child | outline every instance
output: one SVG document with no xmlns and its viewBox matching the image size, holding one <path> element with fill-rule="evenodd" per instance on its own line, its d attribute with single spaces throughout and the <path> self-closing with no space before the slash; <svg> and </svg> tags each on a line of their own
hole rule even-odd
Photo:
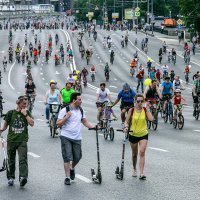
<svg viewBox="0 0 200 200">
<path fill-rule="evenodd" d="M 111 119 L 111 113 L 113 117 L 117 119 L 117 118 L 112 108 L 112 103 L 108 103 L 104 109 L 103 112 L 103 118 L 106 119 Z"/>
<path fill-rule="evenodd" d="M 177 109 L 179 109 L 182 104 L 182 99 L 183 101 L 186 105 L 186 101 L 183 97 L 182 95 L 181 97 L 181 90 L 180 89 L 176 89 L 175 94 L 175 95 L 172 99 L 172 100 L 174 104 L 174 110 L 173 119 L 176 119 L 176 115 Z"/>
</svg>

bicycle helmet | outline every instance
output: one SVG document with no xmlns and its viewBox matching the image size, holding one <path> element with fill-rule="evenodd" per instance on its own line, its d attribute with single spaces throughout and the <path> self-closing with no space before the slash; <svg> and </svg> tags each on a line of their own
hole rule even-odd
<svg viewBox="0 0 200 200">
<path fill-rule="evenodd" d="M 130 85 L 127 83 L 126 82 L 123 86 L 123 90 L 130 90 Z"/>
<path fill-rule="evenodd" d="M 52 83 L 56 83 L 55 80 L 50 80 L 50 85 Z"/>
<path fill-rule="evenodd" d="M 114 105 L 110 102 L 105 106 L 110 107 L 112 107 Z"/>
<path fill-rule="evenodd" d="M 181 93 L 181 90 L 180 89 L 176 89 L 175 92 L 177 93 Z"/>
</svg>

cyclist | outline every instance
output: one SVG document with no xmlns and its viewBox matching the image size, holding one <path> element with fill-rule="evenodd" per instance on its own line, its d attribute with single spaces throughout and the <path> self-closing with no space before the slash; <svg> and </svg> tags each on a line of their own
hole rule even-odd
<svg viewBox="0 0 200 200">
<path fill-rule="evenodd" d="M 48 64 L 49 56 L 49 50 L 47 48 L 45 52 L 46 61 Z"/>
<path fill-rule="evenodd" d="M 197 73 L 193 75 L 193 80 L 195 84 L 196 79 L 198 79 L 199 71 L 197 71 Z"/>
<path fill-rule="evenodd" d="M 104 48 L 106 48 L 106 37 L 104 37 L 102 43 Z"/>
<path fill-rule="evenodd" d="M 174 80 L 175 74 L 174 70 L 171 70 L 169 75 L 170 77 L 171 82 L 175 81 Z"/>
<path fill-rule="evenodd" d="M 121 45 L 123 49 L 124 46 L 124 36 L 122 36 L 121 41 Z"/>
<path fill-rule="evenodd" d="M 60 103 L 61 103 L 62 97 L 59 91 L 59 90 L 56 89 L 56 82 L 53 80 L 51 80 L 50 83 L 50 89 L 46 92 L 45 99 L 46 108 L 45 110 L 47 123 L 49 123 L 50 112 L 50 108 L 49 104 L 51 104 L 55 102 Z"/>
<path fill-rule="evenodd" d="M 153 79 L 155 80 L 152 80 L 152 84 L 151 85 L 146 87 L 143 94 L 144 98 L 146 102 L 146 106 L 147 110 L 149 107 L 149 101 L 147 100 L 153 101 L 150 104 L 153 104 L 154 108 L 156 108 L 156 100 L 158 96 L 161 100 L 162 99 L 162 95 L 157 84 L 157 80 Z"/>
<path fill-rule="evenodd" d="M 158 57 L 159 55 L 159 62 L 161 65 L 162 59 L 162 54 L 163 56 L 162 49 L 161 47 L 159 50 Z"/>
<path fill-rule="evenodd" d="M 108 75 L 110 70 L 109 67 L 108 62 L 106 62 L 106 64 L 104 68 L 105 77 L 107 74 L 108 72 Z"/>
<path fill-rule="evenodd" d="M 114 107 L 120 100 L 121 98 L 121 103 L 120 107 L 121 111 L 121 115 L 122 125 L 124 124 L 125 120 L 125 115 L 131 107 L 134 107 L 134 98 L 136 94 L 134 90 L 129 87 L 131 86 L 127 83 L 126 82 L 123 86 L 123 89 L 118 93 L 118 97 L 117 98 L 113 104 Z"/>
<path fill-rule="evenodd" d="M 103 111 L 103 118 L 106 119 L 111 119 L 111 114 L 116 120 L 117 118 L 117 117 L 114 112 L 112 108 L 113 106 L 113 105 L 110 101 L 105 107 Z"/>
<path fill-rule="evenodd" d="M 37 35 L 36 33 L 34 37 L 35 43 L 36 45 L 37 43 Z"/>
<path fill-rule="evenodd" d="M 152 67 L 150 72 L 149 73 L 149 77 L 152 81 L 153 80 L 157 77 L 155 77 L 156 70 L 155 72 L 155 67 Z"/>
<path fill-rule="evenodd" d="M 70 101 L 71 94 L 75 92 L 73 88 L 72 90 L 72 86 L 70 82 L 67 82 L 66 85 L 67 86 L 60 91 L 60 92 L 62 96 L 63 106 L 65 106 L 69 105 Z"/>
<path fill-rule="evenodd" d="M 184 101 L 184 104 L 186 104 L 186 100 L 184 98 L 181 94 L 181 90 L 180 89 L 176 89 L 175 91 L 175 95 L 172 99 L 174 106 L 173 120 L 174 119 L 176 119 L 176 115 L 177 109 Z"/>
<path fill-rule="evenodd" d="M 177 76 L 179 75 L 175 76 L 175 78 L 173 82 L 173 86 L 174 90 L 178 89 L 182 89 L 183 88 L 182 83 L 179 76 Z"/>
<path fill-rule="evenodd" d="M 113 50 L 111 50 L 110 57 L 110 63 L 113 64 L 114 60 L 114 58 L 115 54 Z"/>
<path fill-rule="evenodd" d="M 96 100 L 98 112 L 97 115 L 97 119 L 100 124 L 101 116 L 105 102 L 109 102 L 109 101 L 111 102 L 110 92 L 108 88 L 106 88 L 106 84 L 105 83 L 101 83 L 100 86 L 101 87 L 97 89 L 97 93 Z"/>
<path fill-rule="evenodd" d="M 166 76 L 168 77 L 165 77 L 165 81 L 163 82 L 161 86 L 162 100 L 164 101 L 163 112 L 163 117 L 165 117 L 166 105 L 168 98 L 172 98 L 171 97 L 174 91 L 173 86 L 173 85 L 170 81 L 170 77 Z"/>
<path fill-rule="evenodd" d="M 166 64 L 161 67 L 162 69 L 163 74 L 163 78 L 167 77 L 169 72 L 169 68 Z"/>
<path fill-rule="evenodd" d="M 200 94 L 200 74 L 198 74 L 198 77 L 197 77 L 192 90 L 193 100 L 193 105 L 194 109 L 193 116 L 196 116 L 196 108 L 198 101 L 198 97 Z"/>
<path fill-rule="evenodd" d="M 160 84 L 161 75 L 162 75 L 159 69 L 157 69 L 155 75 L 156 78 L 159 82 Z"/>
<path fill-rule="evenodd" d="M 74 80 L 73 74 L 69 74 L 68 78 L 67 79 L 67 83 L 70 83 L 73 88 L 75 84 L 75 78 Z"/>
<path fill-rule="evenodd" d="M 192 66 L 188 65 L 187 65 L 184 70 L 186 83 L 190 82 L 189 81 L 189 79 L 190 67 Z"/>
<path fill-rule="evenodd" d="M 55 36 L 56 46 L 59 40 L 58 34 L 56 34 Z"/>
<path fill-rule="evenodd" d="M 41 50 L 42 46 L 41 48 L 41 43 L 39 39 L 38 46 L 38 53 L 39 57 L 41 54 Z"/>
<path fill-rule="evenodd" d="M 167 45 L 165 41 L 164 41 L 162 45 L 163 47 L 163 53 L 166 53 L 166 49 Z"/>
<path fill-rule="evenodd" d="M 136 69 L 137 63 L 136 59 L 133 59 L 130 64 L 130 74 L 132 75 L 133 74 L 134 76 Z"/>
<path fill-rule="evenodd" d="M 176 51 L 173 47 L 171 52 L 172 60 L 173 62 L 175 60 L 176 62 Z"/>
<path fill-rule="evenodd" d="M 32 95 L 32 99 L 33 97 L 32 102 L 33 103 L 34 103 L 36 94 L 36 87 L 32 79 L 29 79 L 27 84 L 25 86 L 25 93 L 27 96 Z"/>
<path fill-rule="evenodd" d="M 141 89 L 143 94 L 144 88 L 143 88 L 144 74 L 144 70 L 142 66 L 143 65 L 140 65 L 139 70 L 139 71 L 136 77 L 137 77 L 138 81 L 137 90 L 137 94 L 140 86 L 141 83 Z"/>
<path fill-rule="evenodd" d="M 4 71 L 6 69 L 8 61 L 7 60 L 6 56 L 5 55 L 3 59 L 3 63 Z"/>
</svg>

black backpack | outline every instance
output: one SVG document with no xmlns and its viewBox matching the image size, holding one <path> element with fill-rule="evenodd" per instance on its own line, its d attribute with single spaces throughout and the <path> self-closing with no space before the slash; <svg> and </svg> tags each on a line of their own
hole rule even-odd
<svg viewBox="0 0 200 200">
<path fill-rule="evenodd" d="M 82 107 L 79 107 L 80 111 L 82 115 L 81 121 L 83 118 L 83 111 Z M 66 112 L 69 112 L 70 110 L 69 106 L 70 105 L 66 106 Z"/>
</svg>

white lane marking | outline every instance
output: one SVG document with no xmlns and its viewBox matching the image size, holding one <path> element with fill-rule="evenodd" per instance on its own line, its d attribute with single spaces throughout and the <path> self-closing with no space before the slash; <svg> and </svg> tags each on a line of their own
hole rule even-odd
<svg viewBox="0 0 200 200">
<path fill-rule="evenodd" d="M 60 74 L 57 70 L 55 74 L 57 75 Z"/>
<path fill-rule="evenodd" d="M 13 64 L 12 64 L 9 70 L 8 77 L 8 82 L 10 86 L 14 91 L 15 89 L 11 83 L 11 73 L 14 66 L 16 62 L 16 58 Z M 22 53 L 23 49 L 25 45 L 26 44 L 24 44 L 21 51 L 20 56 Z"/>
<path fill-rule="evenodd" d="M 45 78 L 42 78 L 42 80 L 45 80 Z"/>
<path fill-rule="evenodd" d="M 44 103 L 44 101 L 40 100 L 41 101 L 37 101 L 40 103 Z"/>
<path fill-rule="evenodd" d="M 35 119 L 38 121 L 42 121 L 42 122 L 46 120 L 40 119 Z"/>
<path fill-rule="evenodd" d="M 1 51 L 0 52 L 1 53 L 3 54 L 5 51 L 3 50 Z"/>
<path fill-rule="evenodd" d="M 114 88 L 118 88 L 116 86 L 111 85 L 108 87 Z"/>
<path fill-rule="evenodd" d="M 40 75 L 43 75 L 43 73 L 40 73 Z"/>
<path fill-rule="evenodd" d="M 114 80 L 117 80 L 115 77 Z"/>
<path fill-rule="evenodd" d="M 20 94 L 22 93 L 18 91 L 17 93 Z"/>
<path fill-rule="evenodd" d="M 40 156 L 31 152 L 28 152 L 28 156 L 29 155 L 35 158 L 39 158 Z"/>
<path fill-rule="evenodd" d="M 89 179 L 79 174 L 74 175 L 77 176 L 75 177 L 87 183 L 91 183 L 93 182 Z"/>
<path fill-rule="evenodd" d="M 152 147 L 148 147 L 148 148 L 153 150 L 165 152 L 169 152 L 170 151 L 158 148 Z"/>
<path fill-rule="evenodd" d="M 200 132 L 200 130 L 194 130 L 192 131 L 199 132 Z"/>
</svg>

